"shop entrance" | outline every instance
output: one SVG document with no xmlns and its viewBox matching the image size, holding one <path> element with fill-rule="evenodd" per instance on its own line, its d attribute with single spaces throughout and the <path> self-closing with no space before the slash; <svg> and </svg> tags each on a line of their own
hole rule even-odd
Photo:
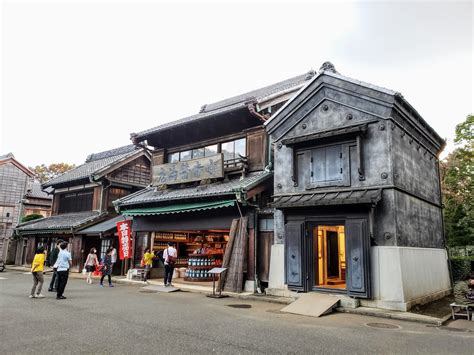
<svg viewBox="0 0 474 355">
<path fill-rule="evenodd" d="M 314 286 L 327 288 L 342 289 L 346 289 L 346 267 L 345 240 L 344 225 L 332 226 L 320 225 L 313 228 L 314 268 Z"/>
<path fill-rule="evenodd" d="M 351 296 L 362 298 L 370 298 L 371 291 L 370 278 L 370 262 L 369 258 L 370 242 L 366 218 L 336 218 L 332 220 L 327 218 L 309 220 L 296 216 L 285 224 L 285 272 L 286 282 L 290 290 L 307 292 L 312 291 L 319 291 L 341 293 L 345 293 Z"/>
</svg>

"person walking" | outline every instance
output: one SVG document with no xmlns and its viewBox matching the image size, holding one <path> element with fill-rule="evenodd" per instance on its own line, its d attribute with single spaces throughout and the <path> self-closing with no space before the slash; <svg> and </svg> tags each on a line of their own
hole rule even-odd
<svg viewBox="0 0 474 355">
<path fill-rule="evenodd" d="M 164 250 L 163 255 L 164 262 L 165 268 L 165 274 L 164 283 L 165 287 L 172 286 L 172 278 L 177 257 L 177 250 L 173 247 L 173 243 L 172 242 L 168 242 L 168 247 Z"/>
<path fill-rule="evenodd" d="M 100 287 L 103 287 L 103 281 L 106 275 L 108 277 L 109 287 L 113 287 L 113 285 L 111 281 L 111 276 L 113 264 L 112 261 L 112 256 L 113 248 L 111 247 L 106 251 L 106 255 L 104 257 L 102 261 L 102 276 L 100 280 Z"/>
<path fill-rule="evenodd" d="M 87 274 L 86 282 L 89 284 L 92 284 L 92 276 L 91 278 L 92 272 L 94 272 L 95 271 L 98 264 L 98 259 L 96 254 L 96 250 L 95 248 L 91 248 L 90 252 L 87 257 L 85 264 L 85 267 Z"/>
<path fill-rule="evenodd" d="M 154 260 L 155 256 L 154 254 L 150 252 L 150 248 L 146 248 L 143 257 L 142 262 L 145 269 L 144 282 L 147 282 L 147 278 L 148 278 L 152 268 L 153 262 L 153 258 Z"/>
<path fill-rule="evenodd" d="M 60 249 L 60 245 L 62 242 L 62 240 L 58 240 L 56 243 L 56 246 L 50 254 L 49 257 L 49 265 L 53 268 L 53 272 L 51 281 L 48 290 L 50 292 L 55 292 L 57 291 L 58 283 L 58 277 L 56 268 L 54 268 L 54 266 L 57 260 Z"/>
<path fill-rule="evenodd" d="M 58 278 L 57 295 L 56 300 L 65 299 L 67 298 L 63 295 L 68 279 L 69 270 L 72 264 L 72 260 L 70 252 L 66 250 L 68 243 L 63 241 L 60 245 L 60 251 L 58 257 L 54 266 L 57 270 Z"/>
<path fill-rule="evenodd" d="M 42 288 L 44 280 L 43 274 L 45 261 L 45 251 L 43 247 L 38 247 L 35 256 L 33 260 L 31 270 L 33 277 L 33 286 L 29 298 L 45 298 L 41 293 Z"/>
<path fill-rule="evenodd" d="M 111 250 L 111 263 L 112 261 L 111 270 L 111 275 L 115 264 L 117 260 L 117 251 L 113 243 L 112 243 L 110 248 Z"/>
</svg>

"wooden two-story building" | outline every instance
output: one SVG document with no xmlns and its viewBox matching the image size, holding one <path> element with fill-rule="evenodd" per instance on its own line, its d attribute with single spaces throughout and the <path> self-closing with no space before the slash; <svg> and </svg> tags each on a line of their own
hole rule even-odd
<svg viewBox="0 0 474 355">
<path fill-rule="evenodd" d="M 245 244 L 242 249 L 239 274 L 246 274 L 241 285 L 253 290 L 259 282 L 268 283 L 269 254 L 273 236 L 273 215 L 267 207 L 272 193 L 272 178 L 271 159 L 267 134 L 262 124 L 315 75 L 311 72 L 250 92 L 202 107 L 198 114 L 175 121 L 132 135 L 132 142 L 152 148 L 152 186 L 123 198 L 116 202 L 117 209 L 125 215 L 133 217 L 133 229 L 136 234 L 135 265 L 139 264 L 144 249 L 149 246 L 157 252 L 165 248 L 168 241 L 176 243 L 179 255 L 177 267 L 187 270 L 183 277 L 190 281 L 205 281 L 210 279 L 207 270 L 221 263 L 232 229 L 233 221 L 241 219 L 241 232 L 246 235 L 239 241 Z M 197 256 L 193 252 L 202 246 L 209 255 Z"/>
<path fill-rule="evenodd" d="M 80 271 L 89 251 L 94 246 L 98 251 L 99 257 L 103 256 L 105 251 L 112 243 L 118 248 L 118 240 L 116 240 L 116 222 L 123 219 L 123 216 L 117 216 L 112 201 L 146 187 L 150 182 L 150 156 L 146 151 L 133 145 L 129 145 L 107 151 L 89 155 L 85 163 L 43 184 L 42 188 L 48 190 L 53 196 L 52 216 L 35 220 L 18 225 L 15 231 L 22 245 L 17 259 L 22 263 L 30 264 L 34 256 L 35 247 L 45 246 L 46 250 L 51 251 L 57 240 L 68 241 L 73 260 L 73 271 Z"/>
<path fill-rule="evenodd" d="M 442 297 L 450 292 L 450 280 L 444 240 L 438 157 L 445 143 L 409 103 L 399 93 L 340 75 L 330 63 L 325 63 L 318 74 L 292 99 L 265 123 L 274 147 L 274 193 L 272 205 L 275 209 L 275 238 L 272 247 L 272 262 L 269 291 L 276 293 L 283 290 L 329 292 L 346 295 L 359 300 L 363 305 L 407 311 L 413 305 Z"/>
</svg>

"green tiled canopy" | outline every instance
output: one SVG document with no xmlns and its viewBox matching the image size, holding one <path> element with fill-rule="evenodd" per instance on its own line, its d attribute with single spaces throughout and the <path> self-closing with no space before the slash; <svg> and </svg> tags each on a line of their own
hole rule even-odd
<svg viewBox="0 0 474 355">
<path fill-rule="evenodd" d="M 226 207 L 230 207 L 235 205 L 235 200 L 223 200 L 225 201 L 202 202 L 197 203 L 181 204 L 177 204 L 168 206 L 160 207 L 154 207 L 142 208 L 130 209 L 122 212 L 123 215 L 130 216 L 142 216 L 151 215 L 172 214 L 177 213 L 190 212 L 213 209 L 221 208 Z"/>
</svg>

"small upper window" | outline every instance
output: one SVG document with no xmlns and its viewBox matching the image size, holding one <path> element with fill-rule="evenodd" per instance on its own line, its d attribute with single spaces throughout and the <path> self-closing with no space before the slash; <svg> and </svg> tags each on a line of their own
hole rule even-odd
<svg viewBox="0 0 474 355">
<path fill-rule="evenodd" d="M 184 151 L 180 152 L 180 161 L 187 161 L 192 159 L 192 151 L 190 150 L 186 151 Z"/>
<path fill-rule="evenodd" d="M 335 145 L 312 149 L 310 153 L 311 171 L 310 178 L 311 186 L 313 187 L 326 186 L 347 186 L 349 184 L 349 174 L 348 151 L 347 146 L 339 144 L 340 145 Z"/>
<path fill-rule="evenodd" d="M 179 152 L 177 153 L 168 154 L 168 163 L 174 163 L 179 162 Z"/>
<path fill-rule="evenodd" d="M 201 148 L 197 149 L 193 149 L 192 154 L 192 159 L 196 159 L 204 157 L 205 152 L 204 148 Z"/>
<path fill-rule="evenodd" d="M 218 148 L 217 144 L 213 145 L 212 145 L 205 147 L 205 155 L 206 157 L 216 155 L 218 152 Z"/>
<path fill-rule="evenodd" d="M 222 152 L 224 155 L 224 160 L 229 160 L 239 158 L 239 156 L 245 157 L 246 155 L 246 138 L 236 140 L 223 143 L 222 144 Z"/>
</svg>

